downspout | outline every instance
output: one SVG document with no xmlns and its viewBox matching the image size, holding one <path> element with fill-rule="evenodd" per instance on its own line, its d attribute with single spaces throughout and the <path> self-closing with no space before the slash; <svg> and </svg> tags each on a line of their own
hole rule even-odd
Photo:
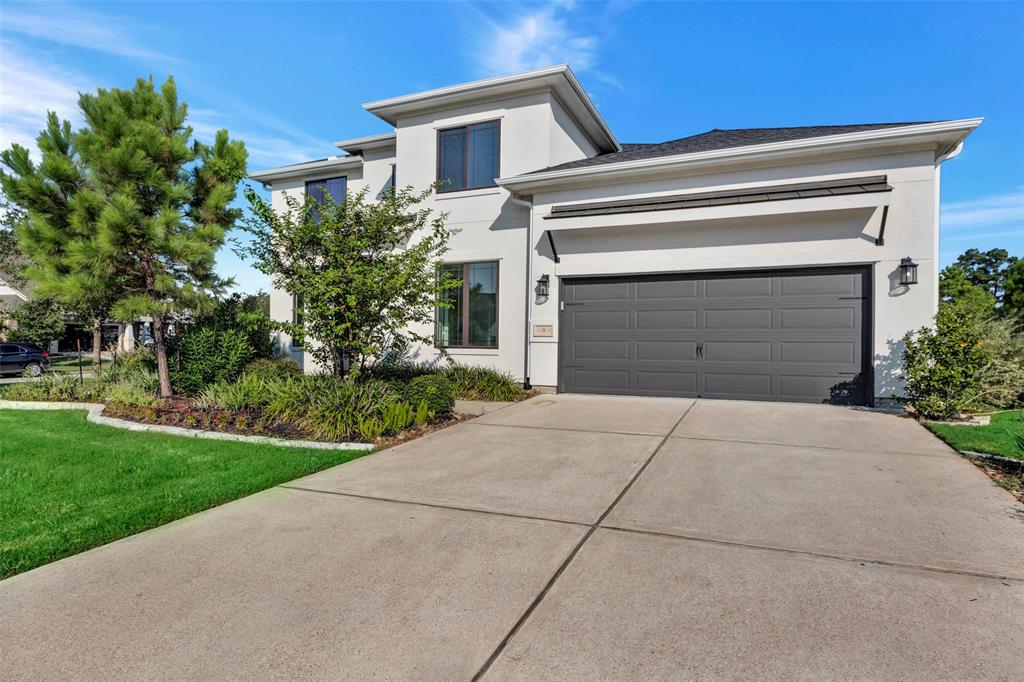
<svg viewBox="0 0 1024 682">
<path fill-rule="evenodd" d="M 529 218 L 526 233 L 526 283 L 524 315 L 524 354 L 523 387 L 527 390 L 531 389 L 530 376 L 530 332 L 532 284 L 532 248 L 533 206 L 532 202 L 527 201 L 510 192 L 510 201 L 527 209 Z"/>
</svg>

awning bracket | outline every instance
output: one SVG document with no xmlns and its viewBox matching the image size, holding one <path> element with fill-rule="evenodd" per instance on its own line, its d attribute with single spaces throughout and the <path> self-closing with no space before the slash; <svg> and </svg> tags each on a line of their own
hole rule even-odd
<svg viewBox="0 0 1024 682">
<path fill-rule="evenodd" d="M 545 233 L 546 233 L 553 257 L 555 264 L 560 263 L 560 258 L 556 249 L 551 230 L 546 230 Z"/>
</svg>

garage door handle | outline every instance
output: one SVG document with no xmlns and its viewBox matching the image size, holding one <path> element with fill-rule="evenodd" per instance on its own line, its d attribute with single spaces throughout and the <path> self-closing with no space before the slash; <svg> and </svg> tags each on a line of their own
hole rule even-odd
<svg viewBox="0 0 1024 682">
<path fill-rule="evenodd" d="M 696 353 L 698 358 L 702 359 L 704 354 L 704 343 L 705 342 L 701 341 L 697 343 Z"/>
</svg>

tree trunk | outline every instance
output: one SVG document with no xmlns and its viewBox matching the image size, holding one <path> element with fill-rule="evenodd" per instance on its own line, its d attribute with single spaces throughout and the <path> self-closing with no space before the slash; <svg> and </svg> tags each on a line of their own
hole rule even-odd
<svg viewBox="0 0 1024 682">
<path fill-rule="evenodd" d="M 93 368 L 98 377 L 100 373 L 102 338 L 102 316 L 94 316 L 93 321 Z"/>
<path fill-rule="evenodd" d="M 161 397 L 171 397 L 172 393 L 164 332 L 163 319 L 158 315 L 154 315 L 152 319 L 152 327 L 154 344 L 154 348 L 156 353 Z"/>
</svg>

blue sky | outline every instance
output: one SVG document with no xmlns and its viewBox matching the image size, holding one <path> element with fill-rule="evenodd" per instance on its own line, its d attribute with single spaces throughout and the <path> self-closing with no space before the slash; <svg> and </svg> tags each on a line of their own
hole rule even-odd
<svg viewBox="0 0 1024 682">
<path fill-rule="evenodd" d="M 200 139 L 223 127 L 248 143 L 251 170 L 335 154 L 334 140 L 385 131 L 387 125 L 360 109 L 364 101 L 562 62 L 571 64 L 620 141 L 653 143 L 710 129 L 929 120 L 984 116 L 987 120 L 969 139 L 963 154 L 943 167 L 943 261 L 948 262 L 964 249 L 1002 247 L 1024 257 L 1024 3 L 638 3 L 634 2 L 450 3 L 231 2 L 19 3 L 6 0 L 0 6 L 0 146 L 31 143 L 49 108 L 77 123 L 76 93 L 102 87 L 127 87 L 139 75 L 175 76 Z M 236 276 L 240 290 L 266 289 L 269 282 L 225 249 L 219 261 L 222 272 Z"/>
</svg>

